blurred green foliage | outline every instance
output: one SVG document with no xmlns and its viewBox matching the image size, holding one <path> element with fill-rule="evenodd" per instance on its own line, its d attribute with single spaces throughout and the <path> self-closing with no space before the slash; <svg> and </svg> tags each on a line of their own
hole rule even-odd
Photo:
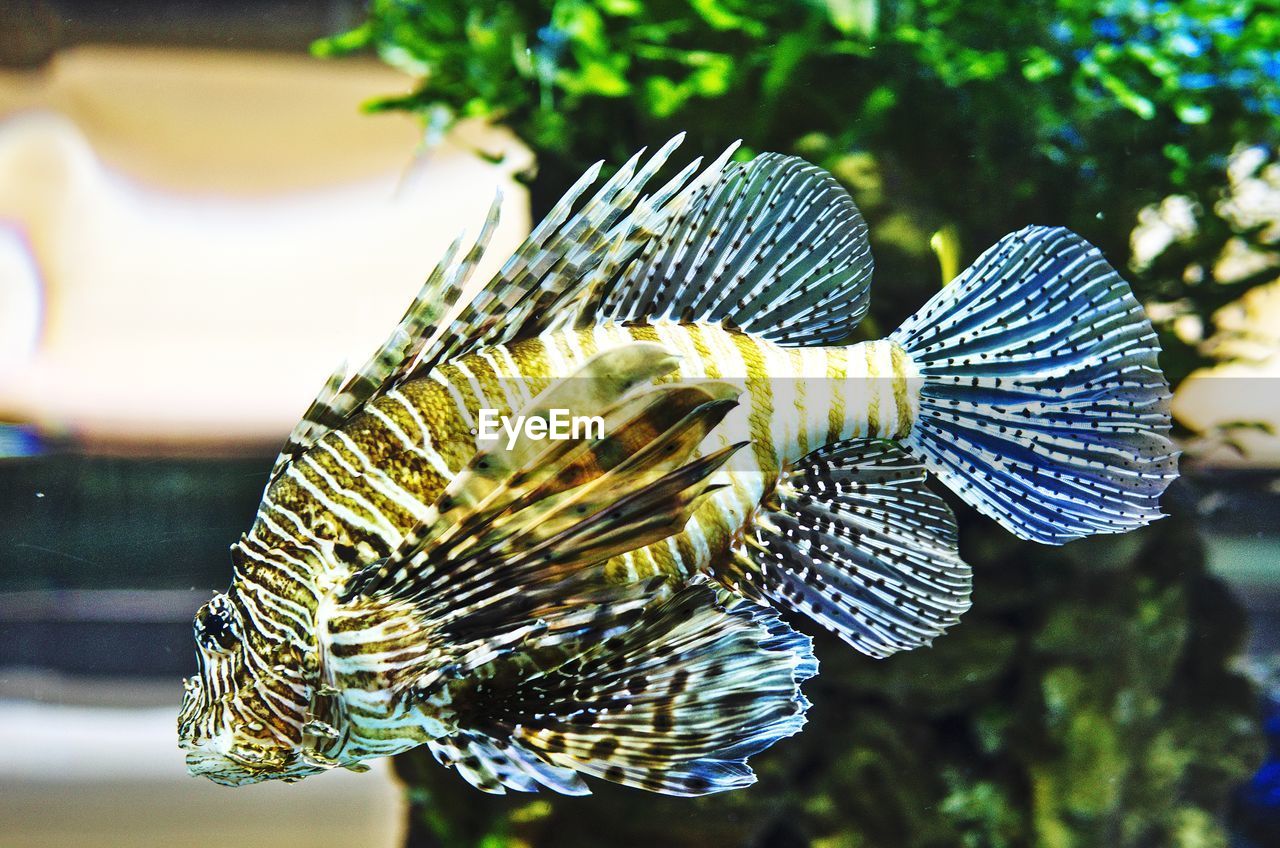
<svg viewBox="0 0 1280 848">
<path fill-rule="evenodd" d="M 1131 264 L 1130 234 L 1141 210 L 1176 193 L 1195 211 L 1196 229 L 1129 270 L 1140 297 L 1167 304 L 1162 363 L 1175 383 L 1208 358 L 1195 339 L 1172 333 L 1173 317 L 1192 314 L 1210 326 L 1213 310 L 1280 274 L 1280 263 L 1261 226 L 1244 226 L 1224 208 L 1227 160 L 1242 145 L 1280 145 L 1280 6 L 1276 0 L 1060 0 L 911 0 L 894 4 L 865 0 L 373 0 L 364 24 L 314 46 L 320 56 L 371 50 L 419 80 L 411 94 L 374 101 L 372 110 L 405 109 L 422 114 L 431 138 L 460 118 L 480 117 L 510 126 L 539 156 L 531 188 L 536 212 L 543 211 L 593 160 L 622 161 L 635 150 L 688 130 L 687 149 L 708 154 L 741 137 L 744 157 L 765 149 L 796 153 L 829 169 L 848 187 L 868 218 L 878 268 L 871 313 L 860 331 L 875 337 L 910 313 L 948 275 L 1002 235 L 1030 223 L 1065 224 L 1098 245 L 1118 268 Z M 963 510 L 962 554 L 976 566 L 975 608 L 933 648 L 877 663 L 832 640 L 819 641 L 824 673 L 805 688 L 814 703 L 810 728 L 755 759 L 762 783 L 751 790 L 697 800 L 661 798 L 598 784 L 593 799 L 482 797 L 419 750 L 396 761 L 412 790 L 411 845 L 726 845 L 891 848 L 1149 846 L 1188 848 L 1226 846 L 1221 816 L 1231 787 L 1245 779 L 1262 756 L 1252 691 L 1228 666 L 1242 639 L 1242 612 L 1207 572 L 1192 526 L 1175 519 L 1135 534 L 1050 549 L 1027 545 Z M 1263 252 L 1261 264 L 1244 274 L 1222 272 L 1217 260 L 1232 238 Z"/>
<path fill-rule="evenodd" d="M 419 80 L 412 94 L 375 100 L 371 109 L 413 109 L 436 134 L 458 118 L 481 117 L 510 126 L 540 156 L 534 206 L 544 208 L 597 158 L 620 163 L 637 148 L 686 129 L 696 152 L 712 152 L 738 137 L 746 140 L 743 157 L 763 149 L 797 153 L 831 170 L 848 186 L 868 216 L 883 285 L 876 292 L 871 330 L 906 316 L 938 278 L 928 247 L 931 232 L 950 226 L 970 259 L 1001 235 L 1029 223 L 1065 224 L 1100 246 L 1119 268 L 1128 262 L 1130 231 L 1141 208 L 1174 193 L 1188 196 L 1200 211 L 1200 230 L 1134 279 L 1140 295 L 1172 302 L 1202 317 L 1277 273 L 1280 262 L 1227 285 L 1214 284 L 1214 259 L 1239 227 L 1217 213 L 1228 155 L 1240 143 L 1274 146 L 1280 139 L 1280 7 L 1278 0 L 1204 0 L 1182 3 L 1141 0 L 905 0 L 460 0 L 372 0 L 365 23 L 314 46 L 320 56 L 370 49 Z M 1166 334 L 1165 365 L 1175 382 L 1204 360 L 1194 342 Z M 1188 265 L 1208 272 L 1186 275 Z"/>
</svg>

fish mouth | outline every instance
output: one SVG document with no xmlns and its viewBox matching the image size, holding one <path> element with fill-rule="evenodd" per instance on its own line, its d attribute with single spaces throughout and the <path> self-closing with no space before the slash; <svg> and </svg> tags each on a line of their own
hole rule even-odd
<svg viewBox="0 0 1280 848">
<path fill-rule="evenodd" d="M 273 780 L 293 782 L 327 770 L 325 766 L 314 765 L 294 756 L 264 760 L 242 755 L 228 755 L 223 758 L 201 756 L 193 752 L 186 756 L 188 771 L 192 776 L 203 776 L 220 785 L 229 786 L 243 786 Z"/>
<path fill-rule="evenodd" d="M 270 748 L 254 745 L 242 745 L 231 749 L 227 753 L 227 758 L 233 763 L 249 771 L 264 773 L 275 773 L 287 770 L 295 758 L 293 754 L 281 748 Z"/>
<path fill-rule="evenodd" d="M 277 779 L 287 780 L 297 779 L 322 770 L 307 762 L 291 749 L 275 745 L 263 745 L 241 739 L 233 740 L 221 735 L 204 743 L 189 747 L 185 758 L 188 771 L 192 776 L 203 776 L 221 785 L 237 786 Z"/>
<path fill-rule="evenodd" d="M 292 782 L 339 767 L 360 771 L 366 770 L 357 761 L 338 759 L 306 746 L 292 747 L 283 745 L 263 744 L 258 739 L 248 739 L 228 733 L 222 733 L 197 743 L 181 742 L 181 746 L 187 750 L 185 759 L 188 771 L 192 776 L 203 776 L 221 785 L 240 786 L 272 780 Z"/>
</svg>

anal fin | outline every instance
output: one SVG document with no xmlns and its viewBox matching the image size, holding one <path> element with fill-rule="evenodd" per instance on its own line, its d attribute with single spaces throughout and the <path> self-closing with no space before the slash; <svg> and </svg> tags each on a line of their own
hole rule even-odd
<svg viewBox="0 0 1280 848">
<path fill-rule="evenodd" d="M 751 530 L 717 575 L 742 593 L 803 612 L 864 653 L 877 658 L 928 644 L 953 624 L 970 605 L 971 571 L 958 555 L 955 523 L 948 504 L 924 485 L 925 468 L 889 442 L 854 440 L 822 448 L 784 471 L 773 498 L 754 521 Z"/>
</svg>

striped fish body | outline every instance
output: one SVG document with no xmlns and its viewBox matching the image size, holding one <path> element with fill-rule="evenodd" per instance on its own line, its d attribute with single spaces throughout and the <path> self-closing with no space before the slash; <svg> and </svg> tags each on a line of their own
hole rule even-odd
<svg viewBox="0 0 1280 848">
<path fill-rule="evenodd" d="M 560 331 L 509 346 L 495 346 L 447 364 L 377 400 L 349 425 L 326 436 L 269 490 L 251 536 L 315 549 L 328 543 L 358 552 L 357 560 L 368 561 L 392 552 L 477 449 L 476 425 L 482 408 L 510 416 L 553 381 L 567 377 L 597 352 L 633 341 L 657 341 L 681 357 L 669 381 L 715 378 L 741 385 L 744 400 L 702 446 L 705 453 L 748 438 L 752 447 L 716 476 L 727 487 L 708 498 L 685 533 L 622 558 L 633 580 L 663 573 L 681 577 L 705 568 L 748 520 L 777 479 L 780 469 L 823 445 L 853 438 L 898 438 L 910 430 L 916 411 L 919 376 L 910 359 L 891 341 L 861 343 L 847 347 L 785 348 L 747 334 L 708 324 L 657 323 L 625 326 L 607 323 L 584 331 Z M 272 529 L 293 526 L 301 535 L 282 538 Z"/>
<path fill-rule="evenodd" d="M 606 571 L 620 583 L 662 574 L 681 579 L 707 569 L 746 526 L 787 465 L 823 445 L 852 438 L 896 438 L 910 430 L 917 401 L 918 375 L 899 346 L 886 340 L 846 346 L 786 348 L 750 334 L 707 323 L 655 322 L 624 325 L 606 323 L 581 331 L 558 331 L 509 346 L 496 346 L 440 367 L 428 380 L 406 384 L 402 394 L 380 408 L 380 413 L 404 419 L 387 434 L 396 439 L 408 434 L 425 435 L 441 452 L 433 467 L 464 464 L 476 447 L 475 424 L 480 409 L 489 408 L 510 416 L 554 380 L 566 378 L 598 352 L 636 341 L 657 343 L 680 357 L 676 368 L 665 381 L 724 380 L 740 388 L 741 402 L 701 447 L 704 454 L 747 439 L 752 444 L 716 475 L 714 482 L 724 487 L 708 497 L 684 532 L 610 561 Z M 443 418 L 423 412 L 431 407 L 450 420 L 443 431 L 423 434 L 419 424 Z M 417 493 L 427 502 L 439 493 L 435 490 Z"/>
<path fill-rule="evenodd" d="M 470 304 L 458 300 L 496 218 L 462 259 L 456 244 L 382 348 L 358 373 L 332 377 L 282 450 L 253 526 L 232 549 L 235 579 L 195 617 L 199 675 L 188 680 L 178 729 L 191 771 L 227 784 L 290 779 L 423 745 L 479 789 L 587 793 L 581 774 L 668 794 L 697 795 L 746 786 L 755 779 L 745 759 L 801 727 L 808 704 L 798 687 L 817 671 L 809 640 L 781 621 L 775 610 L 797 610 L 873 658 L 927 645 L 959 620 L 969 604 L 971 569 L 959 558 L 954 516 L 925 482 L 931 474 L 1020 537 L 1053 544 L 1097 532 L 1123 532 L 1158 517 L 1157 498 L 1176 473 L 1164 381 L 1155 362 L 1155 336 L 1125 284 L 1094 248 L 1067 231 L 1036 226 L 1007 236 L 886 339 L 844 346 L 865 310 L 871 263 L 861 216 L 831 176 L 801 161 L 769 154 L 742 165 L 722 157 L 697 177 L 692 166 L 652 194 L 643 189 L 674 147 L 670 143 L 645 164 L 633 158 L 575 213 L 573 206 L 597 175 L 588 172 Z M 481 440 L 482 417 L 542 416 L 556 409 L 609 422 L 604 431 L 549 444 L 531 433 Z"/>
<path fill-rule="evenodd" d="M 311 559 L 311 572 L 300 573 L 294 602 L 317 608 L 316 628 L 330 685 L 347 694 L 348 758 L 391 754 L 447 733 L 452 728 L 426 704 L 410 708 L 390 696 L 402 676 L 443 661 L 413 622 L 410 608 L 338 604 L 333 594 L 355 567 L 391 553 L 477 451 L 476 423 L 483 408 L 510 416 L 555 380 L 569 377 L 588 359 L 603 350 L 637 341 L 658 342 L 681 358 L 669 381 L 717 378 L 742 386 L 744 399 L 700 448 L 706 454 L 747 438 L 752 444 L 712 479 L 723 487 L 706 498 L 681 533 L 610 560 L 604 567 L 608 579 L 622 584 L 665 575 L 671 586 L 710 569 L 747 526 L 784 467 L 822 444 L 852 438 L 894 438 L 911 428 L 916 378 L 909 361 L 892 342 L 869 342 L 846 347 L 786 348 L 719 325 L 660 322 L 642 325 L 605 324 L 585 330 L 558 331 L 511 345 L 490 347 L 450 363 L 381 397 L 347 426 L 327 435 L 270 488 L 244 547 L 253 550 L 292 549 L 299 560 Z"/>
</svg>

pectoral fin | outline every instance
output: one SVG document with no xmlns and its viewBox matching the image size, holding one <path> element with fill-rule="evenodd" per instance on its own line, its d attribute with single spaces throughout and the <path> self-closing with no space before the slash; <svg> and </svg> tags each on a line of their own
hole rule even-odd
<svg viewBox="0 0 1280 848">
<path fill-rule="evenodd" d="M 648 384 L 673 369 L 676 361 L 657 346 L 637 344 L 604 352 L 532 400 L 520 414 L 534 414 L 570 402 L 574 413 L 601 416 L 605 434 L 542 442 L 521 434 L 510 447 L 499 441 L 479 452 L 440 497 L 424 521 L 408 535 L 391 557 L 356 574 L 343 592 L 344 601 L 380 592 L 421 605 L 426 620 L 457 644 L 498 639 L 539 623 L 554 630 L 598 615 L 583 611 L 608 607 L 618 590 L 605 583 L 597 565 L 616 555 L 657 542 L 683 529 L 714 472 L 742 445 L 734 445 L 703 456 L 694 456 L 698 446 L 735 404 L 736 389 L 722 382 Z"/>
<path fill-rule="evenodd" d="M 649 606 L 628 626 L 606 639 L 564 654 L 560 663 L 531 672 L 527 667 L 500 672 L 501 660 L 481 685 L 463 685 L 452 703 L 458 708 L 459 733 L 431 746 L 439 761 L 456 768 L 470 783 L 487 792 L 532 791 L 542 786 L 567 794 L 587 794 L 579 773 L 669 795 L 702 795 L 746 786 L 756 780 L 746 758 L 800 729 L 808 703 L 799 687 L 818 670 L 809 639 L 793 631 L 771 611 L 706 584 L 686 586 L 666 600 Z M 532 654 L 525 653 L 509 661 L 513 667 Z"/>
</svg>

